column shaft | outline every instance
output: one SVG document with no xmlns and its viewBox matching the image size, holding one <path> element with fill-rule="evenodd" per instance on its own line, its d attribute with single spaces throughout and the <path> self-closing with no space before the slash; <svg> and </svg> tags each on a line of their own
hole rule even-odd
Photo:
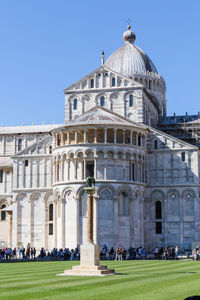
<svg viewBox="0 0 200 300">
<path fill-rule="evenodd" d="M 87 228 L 87 238 L 88 242 L 93 243 L 93 195 L 88 194 L 88 211 Z"/>
</svg>

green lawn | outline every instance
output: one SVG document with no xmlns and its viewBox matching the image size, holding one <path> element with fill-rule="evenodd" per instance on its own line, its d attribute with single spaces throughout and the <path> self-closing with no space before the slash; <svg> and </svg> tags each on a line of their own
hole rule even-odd
<svg viewBox="0 0 200 300">
<path fill-rule="evenodd" d="M 126 299 L 143 300 L 141 299 L 156 300 L 166 299 L 171 300 L 179 299 L 182 300 L 186 297 L 194 295 L 200 295 L 200 263 L 189 261 L 119 261 L 115 262 L 105 262 L 109 268 L 114 268 L 116 272 L 121 273 L 118 275 L 103 277 L 83 277 L 55 276 L 59 273 L 63 273 L 64 270 L 79 262 L 38 262 L 16 263 L 10 263 L 0 264 L 0 299 L 10 300 L 11 299 L 19 300 L 28 299 L 54 299 L 58 300 L 67 299 Z"/>
</svg>

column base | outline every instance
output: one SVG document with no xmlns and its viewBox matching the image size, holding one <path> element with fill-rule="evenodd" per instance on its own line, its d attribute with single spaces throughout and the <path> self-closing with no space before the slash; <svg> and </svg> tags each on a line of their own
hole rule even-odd
<svg viewBox="0 0 200 300">
<path fill-rule="evenodd" d="M 74 266 L 69 270 L 65 270 L 63 274 L 58 274 L 56 275 L 63 276 L 102 276 L 113 275 L 115 274 L 114 270 L 110 270 L 105 266 L 101 266 L 100 263 L 100 253 L 99 246 L 96 245 L 92 243 L 87 242 L 86 244 L 82 245 L 81 246 L 81 250 L 80 265 L 78 266 Z"/>
<path fill-rule="evenodd" d="M 100 265 L 100 250 L 99 246 L 89 242 L 84 243 L 86 244 L 81 245 L 80 250 L 80 265 L 83 266 L 96 266 Z"/>
<path fill-rule="evenodd" d="M 83 266 L 79 265 L 81 266 L 73 266 L 72 269 L 66 270 L 61 274 L 56 274 L 59 276 L 104 276 L 113 275 L 115 274 L 114 270 L 109 269 L 108 270 L 106 266 L 100 266 L 102 265 L 96 266 Z"/>
</svg>

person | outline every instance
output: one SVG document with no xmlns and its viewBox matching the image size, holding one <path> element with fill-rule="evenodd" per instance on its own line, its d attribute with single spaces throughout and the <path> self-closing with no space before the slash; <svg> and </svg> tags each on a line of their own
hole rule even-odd
<svg viewBox="0 0 200 300">
<path fill-rule="evenodd" d="M 159 250 L 158 254 L 158 258 L 161 259 L 163 255 L 164 251 L 163 247 L 162 246 Z"/>
<path fill-rule="evenodd" d="M 22 257 L 22 252 L 20 247 L 18 247 L 18 258 L 21 259 Z"/>
<path fill-rule="evenodd" d="M 142 255 L 143 259 L 146 259 L 147 253 L 146 254 L 146 249 L 144 247 L 142 250 Z"/>
<path fill-rule="evenodd" d="M 158 257 L 159 250 L 157 246 L 154 251 L 154 256 L 156 260 Z"/>
<path fill-rule="evenodd" d="M 163 258 L 166 260 L 168 259 L 168 255 L 169 255 L 167 247 L 166 249 L 165 247 L 164 254 Z"/>
<path fill-rule="evenodd" d="M 25 248 L 23 246 L 21 247 L 22 259 L 26 258 L 25 257 Z"/>
<path fill-rule="evenodd" d="M 119 248 L 118 260 L 122 260 L 122 250 L 123 252 L 122 248 Z"/>
<path fill-rule="evenodd" d="M 197 261 L 197 254 L 196 247 L 193 251 L 193 261 Z"/>
<path fill-rule="evenodd" d="M 119 257 L 119 246 L 118 248 L 117 246 L 116 251 L 115 261 L 117 261 Z"/>
<path fill-rule="evenodd" d="M 178 256 L 180 251 L 178 245 L 176 245 L 175 250 L 175 259 L 178 260 Z"/>
<path fill-rule="evenodd" d="M 125 260 L 126 260 L 127 250 L 124 248 L 122 248 L 122 259 Z"/>
<path fill-rule="evenodd" d="M 200 258 L 200 249 L 198 245 L 196 247 L 197 258 L 197 262 Z"/>
<path fill-rule="evenodd" d="M 16 259 L 17 252 L 15 247 L 13 250 L 13 259 Z"/>
<path fill-rule="evenodd" d="M 109 259 L 113 259 L 114 252 L 114 248 L 112 246 L 109 252 Z"/>
</svg>

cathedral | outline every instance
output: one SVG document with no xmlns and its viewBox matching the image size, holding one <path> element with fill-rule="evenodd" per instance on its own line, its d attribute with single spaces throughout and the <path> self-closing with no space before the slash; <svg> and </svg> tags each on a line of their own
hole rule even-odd
<svg viewBox="0 0 200 300">
<path fill-rule="evenodd" d="M 17 247 L 30 245 L 39 249 L 43 247 L 48 251 L 54 247 L 71 249 L 84 242 L 87 230 L 87 196 L 84 191 L 87 176 L 94 177 L 96 181 L 96 189 L 93 220 L 95 242 L 101 246 L 144 247 L 149 251 L 161 246 L 176 245 L 185 250 L 191 250 L 193 243 L 200 241 L 199 156 L 198 128 L 200 132 L 200 116 L 166 116 L 166 86 L 164 78 L 160 75 L 150 58 L 135 44 L 136 36 L 129 25 L 123 36 L 123 46 L 116 50 L 106 60 L 103 52 L 101 66 L 80 80 L 64 90 L 65 98 L 65 119 L 64 124 L 0 127 L 0 247 Z"/>
</svg>

